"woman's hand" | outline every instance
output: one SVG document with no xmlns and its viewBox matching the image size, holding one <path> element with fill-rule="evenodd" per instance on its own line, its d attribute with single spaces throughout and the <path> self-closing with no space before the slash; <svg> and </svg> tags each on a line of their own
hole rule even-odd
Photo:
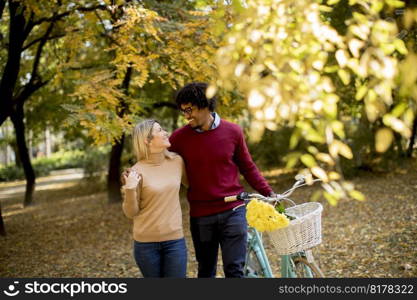
<svg viewBox="0 0 417 300">
<path fill-rule="evenodd" d="M 124 187 L 126 189 L 136 189 L 142 177 L 141 175 L 134 170 L 130 170 L 130 171 L 127 176 L 125 173 L 123 175 L 125 184 Z"/>
</svg>

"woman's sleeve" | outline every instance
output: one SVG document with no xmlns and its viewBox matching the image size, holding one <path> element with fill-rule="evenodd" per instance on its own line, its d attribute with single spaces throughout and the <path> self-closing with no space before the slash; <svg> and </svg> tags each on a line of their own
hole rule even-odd
<svg viewBox="0 0 417 300">
<path fill-rule="evenodd" d="M 182 185 L 187 188 L 189 187 L 189 184 L 186 170 L 184 162 L 182 158 L 181 159 L 182 174 L 181 181 Z"/>
<path fill-rule="evenodd" d="M 140 191 L 142 187 L 142 183 L 143 177 L 136 188 L 134 189 L 123 189 L 123 200 L 122 207 L 123 211 L 126 216 L 127 217 L 131 219 L 137 215 L 139 214 L 139 207 Z"/>
</svg>

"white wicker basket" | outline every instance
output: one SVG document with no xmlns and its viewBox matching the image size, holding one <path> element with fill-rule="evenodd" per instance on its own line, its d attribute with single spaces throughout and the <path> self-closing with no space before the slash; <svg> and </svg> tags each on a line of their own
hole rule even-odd
<svg viewBox="0 0 417 300">
<path fill-rule="evenodd" d="M 309 202 L 287 208 L 286 213 L 296 217 L 296 219 L 290 221 L 290 223 L 287 227 L 273 231 L 268 233 L 276 250 L 279 255 L 286 255 L 290 254 L 311 248 L 321 243 L 321 213 L 323 208 L 321 204 L 317 202 Z"/>
</svg>

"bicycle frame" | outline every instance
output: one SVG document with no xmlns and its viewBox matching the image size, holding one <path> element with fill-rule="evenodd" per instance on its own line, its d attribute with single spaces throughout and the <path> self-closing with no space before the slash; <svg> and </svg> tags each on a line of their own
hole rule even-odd
<svg viewBox="0 0 417 300">
<path fill-rule="evenodd" d="M 246 258 L 245 262 L 244 273 L 247 278 L 259 278 L 254 274 L 250 273 L 250 270 L 248 269 L 249 265 L 250 255 L 252 251 L 255 254 L 260 266 L 262 270 L 262 277 L 268 278 L 272 278 L 274 277 L 265 249 L 263 245 L 262 236 L 255 228 L 249 227 L 248 230 L 248 241 Z M 289 255 L 281 255 L 281 278 L 296 278 L 295 266 L 293 258 L 298 257 L 304 257 L 303 252 L 299 252 Z M 312 271 L 308 266 L 304 266 L 308 277 L 313 277 Z"/>
<path fill-rule="evenodd" d="M 248 240 L 247 253 L 246 257 L 244 273 L 246 274 L 248 270 L 248 262 L 250 258 L 249 256 L 251 251 L 255 251 L 254 252 L 261 266 L 264 277 L 273 278 L 273 273 L 269 263 L 269 261 L 264 248 L 261 235 L 255 228 L 249 227 L 248 230 Z M 256 277 L 258 276 L 247 276 L 250 277 Z"/>
<path fill-rule="evenodd" d="M 248 227 L 247 252 L 245 262 L 244 271 L 245 277 L 256 277 L 256 271 L 262 272 L 262 277 L 273 278 L 273 274 L 265 249 L 263 245 L 262 236 L 254 227 Z M 322 276 L 321 272 L 317 265 L 311 265 L 310 261 L 307 259 L 307 255 L 312 258 L 311 252 L 310 250 L 306 250 L 287 255 L 281 255 L 281 277 L 288 278 L 294 278 L 298 277 L 296 272 L 297 264 L 302 266 L 305 272 L 306 277 L 313 277 L 313 270 L 310 268 L 314 268 L 314 272 Z M 239 200 L 244 200 L 246 205 L 251 196 L 266 202 L 286 201 L 295 206 L 295 204 L 289 197 L 295 189 L 307 185 L 305 177 L 296 175 L 296 182 L 289 190 L 282 194 L 278 194 L 274 197 L 267 197 L 257 194 L 251 194 L 244 192 L 238 195 L 225 197 L 224 200 L 228 202 Z M 251 256 L 252 252 L 256 256 L 257 264 L 261 270 L 254 270 L 255 272 L 251 273 Z M 311 183 L 322 180 L 319 179 L 314 179 Z"/>
<path fill-rule="evenodd" d="M 299 252 L 289 255 L 282 255 L 281 258 L 281 277 L 288 278 L 297 278 L 297 276 L 295 270 L 296 266 L 295 266 L 293 258 L 298 257 L 304 257 L 303 252 Z M 307 274 L 307 277 L 312 278 L 313 276 L 312 270 L 307 266 L 303 266 Z"/>
</svg>

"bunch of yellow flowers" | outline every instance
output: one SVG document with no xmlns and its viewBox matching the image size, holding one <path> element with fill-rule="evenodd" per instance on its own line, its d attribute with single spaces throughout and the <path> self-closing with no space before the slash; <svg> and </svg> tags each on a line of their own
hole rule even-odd
<svg viewBox="0 0 417 300">
<path fill-rule="evenodd" d="M 285 215 L 278 212 L 272 205 L 256 199 L 252 199 L 247 206 L 246 218 L 249 226 L 253 227 L 259 231 L 272 231 L 289 226 L 289 219 Z"/>
</svg>

